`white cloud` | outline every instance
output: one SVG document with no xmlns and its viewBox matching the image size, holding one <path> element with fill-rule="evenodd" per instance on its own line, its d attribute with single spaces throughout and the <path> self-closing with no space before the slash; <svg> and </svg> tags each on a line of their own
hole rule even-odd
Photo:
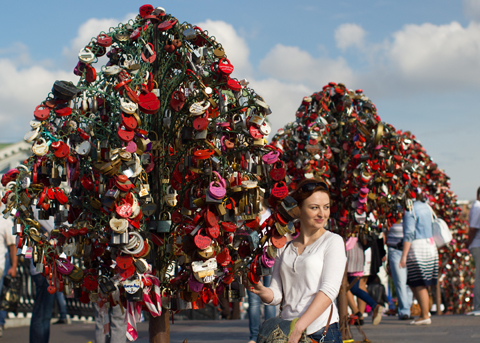
<svg viewBox="0 0 480 343">
<path fill-rule="evenodd" d="M 391 66 L 398 71 L 398 76 L 424 85 L 429 84 L 435 88 L 479 86 L 480 82 L 479 74 L 480 70 L 480 24 L 472 22 L 465 28 L 455 21 L 449 24 L 437 26 L 432 24 L 412 25 L 405 26 L 401 31 L 394 33 L 392 42 L 385 54 Z"/>
<path fill-rule="evenodd" d="M 467 18 L 475 21 L 479 21 L 480 19 L 480 0 L 463 0 L 463 10 L 464 14 Z"/>
<path fill-rule="evenodd" d="M 340 57 L 336 59 L 324 58 L 316 58 L 307 52 L 297 47 L 287 46 L 277 44 L 265 57 L 260 63 L 259 69 L 262 73 L 266 73 L 270 77 L 286 81 L 306 84 L 315 89 L 322 86 L 326 82 L 337 80 L 340 82 L 352 82 L 354 78 L 353 72 L 344 58 Z"/>
<path fill-rule="evenodd" d="M 249 60 L 250 50 L 244 37 L 239 36 L 237 32 L 233 26 L 223 21 L 205 20 L 207 21 L 196 24 L 202 29 L 208 31 L 208 34 L 215 37 L 217 42 L 221 43 L 229 60 L 234 67 L 234 71 L 231 77 L 236 77 L 240 79 L 247 77 L 251 77 L 252 73 L 252 68 Z"/>
<path fill-rule="evenodd" d="M 18 65 L 18 59 L 12 59 L 0 59 L 0 77 L 1 81 L 0 86 L 0 114 L 1 141 L 6 142 L 14 142 L 19 140 L 29 129 L 28 124 L 30 120 L 34 119 L 33 112 L 38 105 L 45 99 L 57 79 L 66 80 L 76 77 L 71 73 L 59 70 L 53 71 L 40 66 L 34 65 L 30 66 Z"/>
<path fill-rule="evenodd" d="M 365 31 L 360 25 L 354 24 L 346 23 L 348 24 L 343 24 L 338 27 L 335 31 L 335 38 L 337 47 L 344 51 L 348 48 L 353 47 L 358 49 L 362 49 L 364 43 L 364 39 L 366 35 Z"/>
</svg>

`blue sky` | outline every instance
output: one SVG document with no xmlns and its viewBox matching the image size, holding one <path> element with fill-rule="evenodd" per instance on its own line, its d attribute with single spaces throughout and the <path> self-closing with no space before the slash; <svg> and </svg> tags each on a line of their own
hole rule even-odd
<svg viewBox="0 0 480 343">
<path fill-rule="evenodd" d="M 480 0 L 376 1 L 205 1 L 177 1 L 150 3 L 154 6 L 161 6 L 181 20 L 196 24 L 214 34 L 223 45 L 235 68 L 234 77 L 249 79 L 252 87 L 262 94 L 273 110 L 271 121 L 275 130 L 294 120 L 294 114 L 303 97 L 317 91 L 329 81 L 342 82 L 350 89 L 362 88 L 367 96 L 376 104 L 381 118 L 399 129 L 412 131 L 420 140 L 437 163 L 452 179 L 452 189 L 463 199 L 472 199 L 480 182 L 478 97 L 480 86 Z M 78 80 L 71 72 L 76 64 L 78 51 L 100 32 L 134 17 L 143 1 L 88 1 L 64 1 L 23 1 L 21 9 L 13 2 L 3 3 L 1 18 L 3 33 L 0 42 L 0 141 L 18 142 L 28 130 L 34 107 L 44 99 L 56 79 Z"/>
</svg>

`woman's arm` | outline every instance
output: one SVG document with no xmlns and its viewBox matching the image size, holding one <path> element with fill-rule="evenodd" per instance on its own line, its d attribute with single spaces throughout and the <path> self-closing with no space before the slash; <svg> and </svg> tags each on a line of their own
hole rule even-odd
<svg viewBox="0 0 480 343">
<path fill-rule="evenodd" d="M 258 295 L 263 303 L 272 303 L 274 299 L 274 295 L 273 291 L 269 288 L 264 286 L 261 281 L 259 283 L 250 288 L 250 291 L 255 294 Z"/>
<path fill-rule="evenodd" d="M 332 300 L 324 293 L 321 291 L 317 293 L 317 294 L 305 313 L 299 318 L 295 325 L 294 329 L 290 335 L 288 343 L 297 343 L 301 337 L 303 331 L 315 320 L 326 311 L 328 307 L 332 304 Z"/>
</svg>

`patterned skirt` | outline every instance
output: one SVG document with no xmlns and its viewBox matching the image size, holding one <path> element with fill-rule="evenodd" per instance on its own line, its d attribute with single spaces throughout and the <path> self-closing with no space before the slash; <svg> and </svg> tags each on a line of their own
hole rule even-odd
<svg viewBox="0 0 480 343">
<path fill-rule="evenodd" d="M 411 247 L 407 256 L 407 284 L 411 287 L 436 285 L 437 283 L 439 265 L 438 264 L 438 251 L 433 239 L 429 238 L 425 239 L 419 239 L 415 240 L 411 243 Z"/>
</svg>

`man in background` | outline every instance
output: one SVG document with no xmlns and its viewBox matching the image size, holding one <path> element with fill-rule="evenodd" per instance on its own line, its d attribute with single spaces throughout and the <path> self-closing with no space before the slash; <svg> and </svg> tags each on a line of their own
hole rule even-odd
<svg viewBox="0 0 480 343">
<path fill-rule="evenodd" d="M 16 276 L 17 262 L 18 259 L 16 255 L 15 238 L 12 233 L 13 223 L 11 219 L 5 219 L 2 217 L 0 217 L 0 295 L 2 290 L 3 286 L 4 277 L 7 275 Z M 3 335 L 3 331 L 7 315 L 7 311 L 0 311 L 0 337 L 4 336 Z"/>
<path fill-rule="evenodd" d="M 480 315 L 480 233 L 479 235 L 480 227 L 480 186 L 477 190 L 477 200 L 473 203 L 469 213 L 469 230 L 467 243 L 467 247 L 474 259 L 476 271 L 475 273 L 474 294 L 474 307 L 472 312 L 466 314 L 473 315 Z"/>
</svg>

